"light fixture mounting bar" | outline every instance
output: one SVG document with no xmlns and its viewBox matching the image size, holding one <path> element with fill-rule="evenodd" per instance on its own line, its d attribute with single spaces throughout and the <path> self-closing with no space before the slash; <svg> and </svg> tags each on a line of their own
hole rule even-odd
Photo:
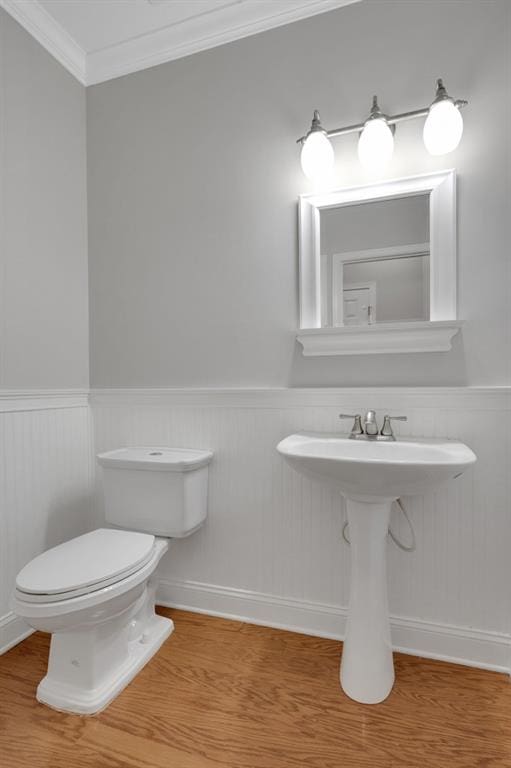
<svg viewBox="0 0 511 768">
<path fill-rule="evenodd" d="M 387 116 L 386 121 L 389 125 L 394 125 L 398 123 L 427 116 L 429 111 L 429 106 L 425 108 L 401 113 L 391 116 Z M 366 122 L 355 124 L 326 131 L 326 135 L 330 138 L 362 131 Z M 466 106 L 468 102 L 462 99 L 454 100 L 454 104 L 460 109 Z"/>
</svg>

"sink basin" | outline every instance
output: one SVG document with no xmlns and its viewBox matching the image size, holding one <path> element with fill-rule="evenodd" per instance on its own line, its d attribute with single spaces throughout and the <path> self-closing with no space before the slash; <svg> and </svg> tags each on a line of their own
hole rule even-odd
<svg viewBox="0 0 511 768">
<path fill-rule="evenodd" d="M 475 454 L 463 443 L 440 439 L 399 439 L 394 442 L 353 440 L 336 434 L 314 433 L 300 433 L 291 435 L 280 442 L 277 449 L 296 470 L 312 478 L 335 486 L 347 497 L 362 499 L 395 499 L 401 496 L 420 495 L 458 475 L 477 460 Z"/>
<path fill-rule="evenodd" d="M 367 704 L 379 703 L 389 695 L 394 683 L 394 671 L 388 605 L 386 570 L 386 547 L 392 503 L 401 496 L 422 494 L 459 475 L 477 460 L 475 454 L 463 443 L 440 439 L 401 439 L 394 441 L 354 440 L 336 434 L 320 433 L 300 433 L 291 435 L 278 443 L 277 450 L 293 468 L 302 474 L 336 488 L 345 496 L 351 546 L 351 577 L 350 598 L 340 672 L 341 685 L 346 694 L 356 701 Z"/>
</svg>

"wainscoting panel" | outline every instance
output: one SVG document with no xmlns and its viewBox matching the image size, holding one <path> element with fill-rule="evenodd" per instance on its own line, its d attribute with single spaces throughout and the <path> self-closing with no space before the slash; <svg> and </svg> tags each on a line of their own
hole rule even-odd
<svg viewBox="0 0 511 768">
<path fill-rule="evenodd" d="M 282 437 L 299 430 L 340 431 L 339 412 L 361 412 L 371 406 L 382 413 L 407 414 L 409 423 L 399 425 L 402 435 L 459 438 L 473 448 L 479 458 L 475 468 L 428 496 L 404 499 L 417 533 L 417 551 L 406 554 L 389 541 L 389 586 L 394 644 L 416 653 L 501 669 L 509 669 L 511 613 L 511 518 L 509 506 L 510 474 L 511 391 L 504 388 L 249 390 L 96 390 L 91 394 L 97 452 L 125 445 L 165 445 L 209 448 L 215 453 L 210 469 L 209 516 L 204 528 L 188 539 L 173 542 L 161 566 L 161 602 L 342 638 L 349 593 L 349 549 L 340 536 L 346 513 L 340 495 L 300 476 L 286 465 L 274 448 Z M 408 532 L 396 512 L 393 519 L 394 529 L 405 539 Z M 97 507 L 101 515 L 100 478 L 98 474 Z"/>
<path fill-rule="evenodd" d="M 17 572 L 29 560 L 46 549 L 90 529 L 94 523 L 94 511 L 92 506 L 93 472 L 91 425 L 87 392 L 64 391 L 52 392 L 4 392 L 0 392 L 0 505 L 0 654 L 28 634 L 30 630 L 10 611 L 10 602 Z"/>
</svg>

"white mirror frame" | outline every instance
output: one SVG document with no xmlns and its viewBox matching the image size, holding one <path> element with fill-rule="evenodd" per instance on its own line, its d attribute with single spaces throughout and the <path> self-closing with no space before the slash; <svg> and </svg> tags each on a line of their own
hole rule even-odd
<svg viewBox="0 0 511 768">
<path fill-rule="evenodd" d="M 456 258 L 456 176 L 453 168 L 435 173 L 386 181 L 375 184 L 337 190 L 322 194 L 302 195 L 299 200 L 300 331 L 297 337 L 303 348 L 304 355 L 368 354 L 375 353 L 444 351 L 451 349 L 451 340 L 462 325 L 457 319 L 456 285 L 457 281 Z M 320 213 L 324 209 L 426 193 L 430 194 L 430 321 L 371 324 L 367 326 L 321 327 L 320 230 Z"/>
</svg>

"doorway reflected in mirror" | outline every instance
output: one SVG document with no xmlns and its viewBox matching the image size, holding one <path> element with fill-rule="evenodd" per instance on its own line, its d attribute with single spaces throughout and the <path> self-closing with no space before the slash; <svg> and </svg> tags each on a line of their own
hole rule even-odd
<svg viewBox="0 0 511 768">
<path fill-rule="evenodd" d="M 376 323 L 423 321 L 430 319 L 429 199 L 429 193 L 385 199 L 323 208 L 320 213 L 320 237 L 321 323 L 322 327 L 337 326 L 370 325 Z"/>
</svg>

